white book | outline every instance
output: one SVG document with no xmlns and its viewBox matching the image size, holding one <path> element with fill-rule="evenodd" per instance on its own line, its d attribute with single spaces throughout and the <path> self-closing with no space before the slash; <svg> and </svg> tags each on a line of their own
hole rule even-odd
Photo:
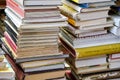
<svg viewBox="0 0 120 80">
<path fill-rule="evenodd" d="M 68 38 L 68 37 L 61 34 L 59 34 L 60 38 L 64 40 L 68 45 L 74 48 L 82 48 L 94 46 L 97 46 L 111 44 L 120 43 L 120 37 L 116 36 L 112 34 L 97 35 L 93 36 L 85 37 L 81 38 L 77 38 L 71 39 L 73 37 L 69 38 L 71 37 Z"/>
<path fill-rule="evenodd" d="M 114 24 L 115 26 L 120 27 L 120 16 L 118 15 L 111 15 L 112 20 L 113 18 Z"/>
<path fill-rule="evenodd" d="M 120 61 L 117 61 L 113 62 L 109 62 L 109 68 L 112 69 L 120 68 Z"/>
<path fill-rule="evenodd" d="M 118 36 L 120 36 L 120 27 L 117 27 L 115 26 L 110 28 L 110 32 Z"/>
<path fill-rule="evenodd" d="M 107 63 L 106 58 L 106 56 L 101 56 L 97 57 L 93 57 L 84 59 L 79 59 L 75 61 L 75 65 L 77 68 L 80 67 L 92 66 L 96 65 L 105 64 Z M 95 62 L 99 62 L 100 63 L 95 63 Z"/>
<path fill-rule="evenodd" d="M 64 69 L 65 67 L 63 63 L 59 64 L 50 65 L 46 66 L 48 65 L 39 67 L 31 68 L 27 68 L 23 70 L 26 72 L 41 71 L 49 70 L 60 69 Z"/>
<path fill-rule="evenodd" d="M 61 1 L 59 0 L 14 0 L 17 2 L 21 5 L 24 6 L 28 6 L 39 5 L 43 6 L 44 5 L 61 5 Z"/>
<path fill-rule="evenodd" d="M 108 34 L 110 35 L 102 35 L 97 37 L 96 35 L 96 37 L 94 36 L 89 37 L 85 39 L 86 38 L 74 40 L 73 43 L 74 48 L 81 48 L 93 46 L 97 46 L 111 44 L 120 43 L 120 37 L 118 37 L 112 34 Z"/>
</svg>

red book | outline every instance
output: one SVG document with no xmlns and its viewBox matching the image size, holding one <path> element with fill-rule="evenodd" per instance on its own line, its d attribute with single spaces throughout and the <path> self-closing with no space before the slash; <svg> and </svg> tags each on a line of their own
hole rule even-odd
<svg viewBox="0 0 120 80">
<path fill-rule="evenodd" d="M 4 35 L 6 40 L 11 47 L 16 54 L 17 51 L 17 46 L 12 39 L 7 32 L 4 32 Z"/>
<path fill-rule="evenodd" d="M 25 13 L 24 9 L 23 9 L 18 5 L 20 4 L 18 4 L 13 0 L 6 0 L 7 6 L 8 7 L 13 10 L 17 13 L 22 17 L 25 17 Z"/>
</svg>

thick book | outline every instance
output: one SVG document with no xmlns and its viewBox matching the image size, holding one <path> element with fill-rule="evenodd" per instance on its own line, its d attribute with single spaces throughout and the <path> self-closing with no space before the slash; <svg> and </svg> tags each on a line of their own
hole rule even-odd
<svg viewBox="0 0 120 80">
<path fill-rule="evenodd" d="M 76 38 L 85 37 L 98 35 L 105 34 L 107 34 L 107 30 L 103 28 L 90 29 L 86 30 L 87 29 L 81 29 L 75 28 L 70 25 L 69 27 L 64 27 L 60 28 L 61 32 L 61 34 L 66 35 L 67 33 L 66 32 L 67 31 L 69 34 L 74 36 Z M 65 30 L 66 30 L 65 32 L 64 29 Z M 69 40 L 69 37 L 68 38 Z M 73 40 L 74 40 L 74 39 L 73 38 Z"/>
<path fill-rule="evenodd" d="M 63 62 L 61 63 L 54 64 L 48 65 L 40 66 L 28 68 L 23 68 L 24 72 L 41 72 L 46 71 L 59 70 L 64 70 L 65 68 L 65 66 Z"/>
<path fill-rule="evenodd" d="M 89 12 L 94 11 L 107 10 L 111 8 L 108 6 L 113 5 L 115 4 L 114 1 L 107 1 L 103 3 L 103 2 L 90 3 L 78 4 L 75 3 L 69 0 L 64 0 L 62 1 L 63 5 L 64 5 L 68 6 L 79 12 Z"/>
<path fill-rule="evenodd" d="M 73 19 L 72 18 L 68 18 L 68 21 L 71 25 L 82 28 L 87 27 L 93 26 L 97 26 L 107 24 L 113 24 L 113 21 L 111 19 L 103 18 L 94 19 L 82 21 Z M 100 27 L 99 26 L 99 28 L 100 28 Z"/>
<path fill-rule="evenodd" d="M 86 12 L 80 13 L 73 9 L 65 5 L 59 7 L 61 12 L 61 13 L 70 18 L 77 20 L 82 20 L 80 21 L 88 20 L 101 18 L 108 17 L 108 10 L 95 11 L 91 12 Z M 95 16 L 96 15 L 98 16 Z"/>
<path fill-rule="evenodd" d="M 42 5 L 40 6 L 47 5 L 56 5 L 57 6 L 62 4 L 60 0 L 51 0 L 53 1 L 45 0 L 14 0 L 17 2 L 21 5 L 24 6 L 31 6 Z"/>
<path fill-rule="evenodd" d="M 77 59 L 71 56 L 70 55 L 69 59 L 65 59 L 68 60 L 69 63 L 76 68 L 85 67 L 89 66 L 93 66 L 102 64 L 106 64 L 107 62 L 107 56 L 106 55 L 102 55 L 100 56 L 96 56 L 84 58 Z M 100 63 L 95 63 L 95 61 L 98 62 Z"/>
<path fill-rule="evenodd" d="M 55 64 L 61 63 L 65 61 L 64 58 L 59 59 L 58 57 L 58 59 L 54 59 L 42 60 L 32 61 L 28 62 L 20 63 L 20 65 L 23 69 L 27 68 L 25 69 L 30 68 L 37 67 L 40 66 L 38 67 L 42 66 L 45 66 Z"/>
</svg>

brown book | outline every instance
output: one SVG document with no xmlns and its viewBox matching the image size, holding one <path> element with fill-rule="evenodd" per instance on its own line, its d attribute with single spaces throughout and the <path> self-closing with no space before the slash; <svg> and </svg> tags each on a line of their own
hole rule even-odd
<svg viewBox="0 0 120 80">
<path fill-rule="evenodd" d="M 24 76 L 24 74 L 21 68 L 17 66 L 12 58 L 11 59 L 9 55 L 5 55 L 5 56 L 11 65 L 16 74 L 17 80 L 23 80 Z"/>
</svg>

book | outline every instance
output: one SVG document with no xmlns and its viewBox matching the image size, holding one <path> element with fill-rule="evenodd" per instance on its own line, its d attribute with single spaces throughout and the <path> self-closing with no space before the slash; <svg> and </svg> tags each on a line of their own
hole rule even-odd
<svg viewBox="0 0 120 80">
<path fill-rule="evenodd" d="M 118 36 L 120 35 L 120 27 L 119 27 L 113 26 L 115 27 L 111 27 L 109 31 L 114 34 Z"/>
<path fill-rule="evenodd" d="M 52 64 L 50 65 L 40 66 L 28 68 L 23 68 L 24 72 L 41 72 L 46 71 L 59 70 L 63 70 L 65 67 L 63 61 L 62 63 Z"/>
<path fill-rule="evenodd" d="M 45 72 L 42 73 L 38 74 L 40 73 L 34 74 L 30 74 L 26 75 L 24 80 L 32 80 L 34 78 L 36 80 L 42 79 L 43 80 L 47 79 L 51 79 L 57 78 L 64 77 L 65 73 L 65 70 L 55 70 L 57 71 Z M 56 80 L 57 79 L 55 79 L 55 80 Z"/>
<path fill-rule="evenodd" d="M 100 41 L 102 40 L 98 40 L 98 41 L 96 44 L 99 43 L 103 43 L 101 45 L 99 44 L 95 46 L 94 44 L 94 47 L 92 42 L 92 45 L 88 45 L 90 46 L 86 45 L 86 46 L 85 48 L 85 44 L 90 44 L 86 42 L 90 42 L 89 41 L 85 42 L 84 41 L 80 43 L 84 43 L 84 45 L 80 44 L 82 45 L 81 48 L 79 44 L 79 47 L 75 46 L 77 47 L 73 47 L 71 44 L 71 47 L 69 43 L 66 39 L 62 39 L 64 38 L 60 36 L 61 41 L 66 48 L 70 47 L 68 48 L 71 50 L 68 50 L 72 53 L 70 54 L 77 58 L 80 58 L 93 56 L 107 54 L 111 54 L 115 53 L 120 52 L 119 49 L 120 45 L 119 47 L 119 41 L 117 44 L 115 40 L 115 43 L 110 43 L 112 42 L 105 44 L 104 45 L 105 39 L 104 38 L 100 38 L 103 39 L 103 42 L 98 42 Z M 92 40 L 94 43 L 96 42 L 92 39 Z"/>
<path fill-rule="evenodd" d="M 112 0 L 83 0 L 85 1 L 81 0 L 70 0 L 72 1 L 79 4 L 86 3 L 90 3 L 99 2 L 110 1 Z"/>
<path fill-rule="evenodd" d="M 84 12 L 90 12 L 94 11 L 107 10 L 111 8 L 108 6 L 116 4 L 112 1 L 107 1 L 103 3 L 103 2 L 90 3 L 78 4 L 75 3 L 69 0 L 64 0 L 62 1 L 63 5 L 65 5 L 72 8 L 77 11 L 81 13 Z M 106 3 L 107 3 L 107 4 L 106 5 Z"/>
<path fill-rule="evenodd" d="M 59 7 L 61 12 L 61 13 L 70 18 L 77 20 L 81 20 L 81 21 L 94 19 L 101 18 L 108 17 L 108 10 L 95 11 L 91 12 L 86 12 L 80 13 L 73 9 L 67 6 L 64 5 Z M 97 15 L 99 16 L 94 16 Z"/>
<path fill-rule="evenodd" d="M 120 67 L 119 63 L 120 59 L 120 54 L 118 53 L 114 54 L 109 55 L 108 61 L 109 63 L 109 68 L 112 69 L 118 69 Z"/>
<path fill-rule="evenodd" d="M 105 26 L 103 27 L 95 27 L 95 25 L 92 29 L 92 26 L 87 28 L 85 27 L 86 28 L 79 27 L 75 27 L 71 25 L 70 25 L 66 27 L 62 27 L 62 29 L 63 29 L 70 33 L 71 34 L 75 35 L 75 36 L 79 35 L 78 36 L 82 34 L 82 33 L 85 34 L 89 33 L 87 34 L 92 33 L 90 34 L 95 33 L 98 31 L 98 33 L 102 31 L 104 32 L 105 31 L 106 33 L 106 29 L 104 28 L 108 27 L 112 27 L 113 25 L 111 22 L 110 24 L 106 25 L 108 24 L 102 26 Z"/>
<path fill-rule="evenodd" d="M 113 21 L 114 21 L 114 25 L 118 27 L 120 27 L 120 16 L 118 15 L 114 15 L 116 14 L 112 15 L 114 14 L 110 15 Z"/>
<path fill-rule="evenodd" d="M 40 6 L 47 5 L 57 5 L 55 6 L 60 5 L 61 5 L 61 1 L 57 0 L 51 0 L 53 1 L 45 0 L 46 1 L 42 0 L 38 1 L 39 0 L 24 0 L 18 1 L 20 0 L 14 0 L 17 2 L 21 5 L 24 6 L 29 6 L 42 5 Z"/>
<path fill-rule="evenodd" d="M 108 65 L 106 64 L 98 64 L 100 65 L 89 66 L 76 68 L 72 68 L 73 71 L 75 71 L 75 73 L 80 75 L 81 74 L 82 75 L 87 74 L 100 72 L 108 70 L 108 66 L 107 68 Z"/>
<path fill-rule="evenodd" d="M 27 9 L 21 8 L 21 6 L 14 1 L 12 0 L 8 0 L 7 3 L 7 7 L 8 7 L 14 11 L 14 12 L 18 13 L 18 15 L 24 18 L 26 17 L 37 17 L 50 16 L 56 16 L 60 15 L 60 13 L 56 7 L 50 8 L 52 9 L 46 9 L 48 8 L 44 9 L 44 8 L 39 9 L 41 8 L 33 9 L 35 8 L 31 9 Z M 49 13 L 51 15 L 46 15 Z M 36 16 L 36 15 L 37 15 L 38 16 Z"/>
<path fill-rule="evenodd" d="M 92 66 L 96 65 L 105 64 L 107 63 L 107 56 L 106 55 L 102 55 L 100 56 L 96 56 L 84 58 L 77 59 L 72 56 L 68 57 L 70 58 L 65 60 L 68 60 L 68 63 L 76 68 L 81 68 L 79 67 L 83 68 L 82 67 Z M 95 63 L 95 61 L 98 62 L 100 63 Z"/>
<path fill-rule="evenodd" d="M 109 23 L 106 18 L 93 19 L 89 20 L 79 21 L 81 20 L 75 20 L 71 18 L 68 18 L 68 21 L 71 25 L 76 26 L 82 27 L 87 26 L 91 26 L 100 25 L 104 24 Z M 112 21 L 111 20 L 111 22 L 112 22 Z"/>
<path fill-rule="evenodd" d="M 53 59 L 43 60 L 39 60 L 35 61 L 27 62 L 20 63 L 20 66 L 23 68 L 28 68 L 37 67 L 49 65 L 54 64 L 60 63 L 65 61 L 64 60 L 63 58 L 59 59 Z"/>
</svg>

